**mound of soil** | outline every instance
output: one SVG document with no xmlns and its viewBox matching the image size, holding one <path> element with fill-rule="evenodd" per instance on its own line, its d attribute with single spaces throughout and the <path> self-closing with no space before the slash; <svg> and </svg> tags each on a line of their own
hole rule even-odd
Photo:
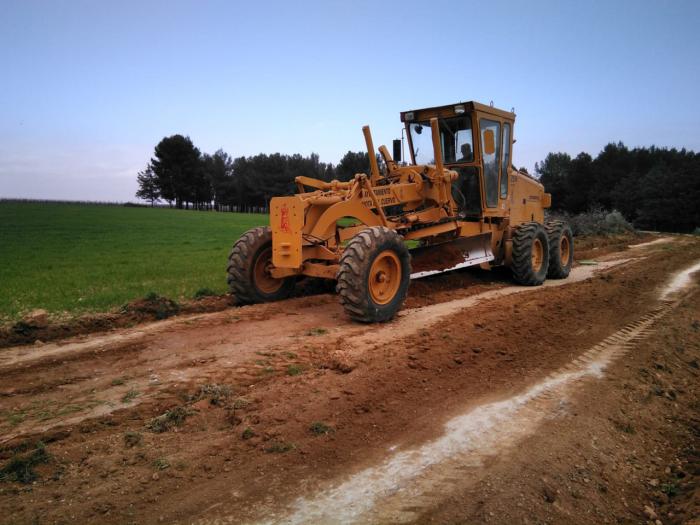
<svg viewBox="0 0 700 525">
<path fill-rule="evenodd" d="M 127 304 L 122 308 L 122 312 L 126 314 L 134 314 L 148 316 L 152 316 L 158 320 L 165 319 L 180 312 L 180 305 L 173 300 L 160 296 L 154 295 Z"/>
<path fill-rule="evenodd" d="M 434 270 L 444 270 L 452 267 L 464 261 L 464 254 L 458 247 L 451 243 L 446 243 L 422 249 L 413 250 L 412 255 L 411 266 L 413 272 L 429 271 Z"/>
<path fill-rule="evenodd" d="M 210 296 L 182 303 L 178 303 L 165 297 L 151 296 L 133 301 L 113 312 L 87 314 L 63 320 L 40 322 L 35 322 L 32 314 L 17 322 L 0 328 L 0 348 L 17 345 L 51 341 L 76 335 L 92 333 L 131 326 L 135 324 L 165 319 L 178 314 L 188 314 L 218 311 L 232 305 L 229 295 Z"/>
</svg>

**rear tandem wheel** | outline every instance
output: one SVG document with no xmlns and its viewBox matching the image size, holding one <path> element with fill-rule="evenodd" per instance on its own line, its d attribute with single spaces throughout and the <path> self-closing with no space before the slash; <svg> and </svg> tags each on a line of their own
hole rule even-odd
<svg viewBox="0 0 700 525">
<path fill-rule="evenodd" d="M 547 221 L 544 226 L 548 236 L 550 254 L 549 261 L 548 278 L 561 279 L 567 278 L 572 268 L 574 257 L 574 249 L 572 229 L 569 224 L 563 221 Z"/>
<path fill-rule="evenodd" d="M 536 222 L 529 222 L 519 225 L 515 230 L 512 237 L 512 259 L 511 268 L 515 281 L 520 284 L 530 286 L 541 285 L 546 279 L 550 261 L 549 244 L 547 234 L 543 226 Z"/>
</svg>

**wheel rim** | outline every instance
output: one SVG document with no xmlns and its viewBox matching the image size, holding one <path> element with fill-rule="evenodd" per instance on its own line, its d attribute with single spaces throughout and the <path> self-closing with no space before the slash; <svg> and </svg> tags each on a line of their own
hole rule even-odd
<svg viewBox="0 0 700 525">
<path fill-rule="evenodd" d="M 534 239 L 532 247 L 531 256 L 531 260 L 532 268 L 535 273 L 538 273 L 541 269 L 543 261 L 543 257 L 544 251 L 542 243 L 539 239 Z"/>
<path fill-rule="evenodd" d="M 389 303 L 395 296 L 399 289 L 402 275 L 402 270 L 400 261 L 397 255 L 391 250 L 385 250 L 378 255 L 372 264 L 369 274 L 369 289 L 372 300 L 377 304 L 384 305 Z"/>
<path fill-rule="evenodd" d="M 568 237 L 566 235 L 562 235 L 560 242 L 560 257 L 562 266 L 568 266 L 570 259 L 570 245 Z"/>
<path fill-rule="evenodd" d="M 261 293 L 269 294 L 277 292 L 283 286 L 283 280 L 274 278 L 271 274 L 272 264 L 272 248 L 267 248 L 260 252 L 255 262 L 253 274 L 255 283 L 255 285 Z"/>
</svg>

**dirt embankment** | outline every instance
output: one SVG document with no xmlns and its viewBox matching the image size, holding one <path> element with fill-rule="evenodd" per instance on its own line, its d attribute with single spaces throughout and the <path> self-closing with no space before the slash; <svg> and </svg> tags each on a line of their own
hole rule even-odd
<svg viewBox="0 0 700 525">
<path fill-rule="evenodd" d="M 659 290 L 676 271 L 700 260 L 700 244 L 684 239 L 620 255 L 627 261 L 590 273 L 594 277 L 563 285 L 514 291 L 499 273 L 465 272 L 487 294 L 480 301 L 472 288 L 450 288 L 441 277 L 432 279 L 398 320 L 379 327 L 351 324 L 332 296 L 315 296 L 167 321 L 41 347 L 9 348 L 0 353 L 0 429 L 3 445 L 0 514 L 20 523 L 237 523 L 243 521 L 283 521 L 307 514 L 319 500 L 347 510 L 366 498 L 361 491 L 332 492 L 363 473 L 382 477 L 382 465 L 399 455 L 404 464 L 436 458 L 419 454 L 450 433 L 445 424 L 490 404 L 508 403 L 582 359 L 601 341 L 633 324 L 659 305 Z M 392 494 L 413 490 L 412 480 L 371 496 L 376 501 L 365 516 L 408 516 L 415 522 L 569 523 L 644 522 L 646 507 L 662 522 L 678 523 L 692 515 L 698 426 L 699 294 L 695 288 L 653 325 L 653 330 L 598 376 L 587 377 L 560 397 L 550 395 L 521 413 L 529 433 L 493 432 L 490 448 L 473 457 L 468 449 L 463 464 L 450 466 L 450 479 L 425 478 L 420 482 L 440 490 L 422 490 L 412 506 L 392 507 Z M 27 475 L 30 484 L 13 481 Z"/>
<path fill-rule="evenodd" d="M 63 316 L 59 319 L 51 318 L 41 310 L 34 311 L 20 321 L 0 327 L 0 348 L 22 344 L 29 344 L 38 341 L 42 343 L 67 338 L 72 336 L 128 327 L 141 323 L 166 319 L 178 315 L 183 315 L 219 311 L 232 305 L 230 296 L 212 296 L 185 302 L 179 304 L 167 298 L 155 296 L 135 300 L 112 312 L 87 314 L 76 316 Z"/>
</svg>

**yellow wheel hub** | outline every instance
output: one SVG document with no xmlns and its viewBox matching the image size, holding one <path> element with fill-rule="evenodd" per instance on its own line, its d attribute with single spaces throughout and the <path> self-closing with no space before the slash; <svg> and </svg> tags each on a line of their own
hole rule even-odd
<svg viewBox="0 0 700 525">
<path fill-rule="evenodd" d="M 253 271 L 254 282 L 259 291 L 265 294 L 271 294 L 276 292 L 283 286 L 283 280 L 272 277 L 270 272 L 272 265 L 272 248 L 268 248 L 262 251 L 261 251 L 256 260 Z"/>
<path fill-rule="evenodd" d="M 384 305 L 389 303 L 395 296 L 399 289 L 402 275 L 402 270 L 400 261 L 397 255 L 391 250 L 385 250 L 378 255 L 371 266 L 369 274 L 369 290 L 372 300 L 377 304 Z"/>
<path fill-rule="evenodd" d="M 542 243 L 539 239 L 534 239 L 532 247 L 531 256 L 531 261 L 532 269 L 536 274 L 540 271 L 542 267 L 544 256 L 544 249 Z"/>
</svg>

